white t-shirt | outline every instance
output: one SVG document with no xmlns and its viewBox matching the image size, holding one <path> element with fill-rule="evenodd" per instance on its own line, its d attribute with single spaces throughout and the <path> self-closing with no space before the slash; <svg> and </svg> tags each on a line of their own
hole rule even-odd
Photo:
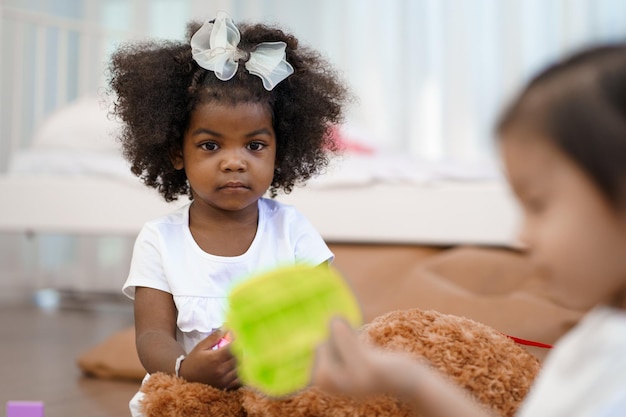
<svg viewBox="0 0 626 417">
<path fill-rule="evenodd" d="M 189 227 L 189 203 L 172 213 L 145 224 L 136 240 L 128 278 L 123 287 L 123 293 L 133 300 L 136 286 L 148 287 L 171 293 L 178 310 L 177 325 L 179 331 L 177 337 L 187 353 L 213 330 L 223 325 L 227 308 L 227 295 L 233 285 L 255 274 L 277 267 L 303 263 L 315 265 L 333 261 L 334 256 L 322 238 L 306 218 L 293 207 L 273 200 L 263 198 L 258 201 L 259 215 L 257 233 L 248 250 L 242 255 L 231 257 L 217 256 L 204 252 L 193 239 Z"/>
<path fill-rule="evenodd" d="M 518 417 L 626 417 L 626 311 L 605 307 L 598 307 L 586 315 L 581 322 L 560 340 L 546 359 L 545 363 L 529 394 L 519 412 Z"/>
</svg>

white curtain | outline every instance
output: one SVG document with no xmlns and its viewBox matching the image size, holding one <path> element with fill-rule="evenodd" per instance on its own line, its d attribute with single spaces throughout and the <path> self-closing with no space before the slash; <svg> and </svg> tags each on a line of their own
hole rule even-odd
<svg viewBox="0 0 626 417">
<path fill-rule="evenodd" d="M 383 152 L 402 152 L 432 160 L 473 161 L 492 158 L 492 126 L 500 108 L 530 75 L 550 61 L 587 44 L 626 39 L 626 0 L 212 0 L 76 0 L 70 1 L 34 0 L 4 0 L 3 16 L 15 10 L 33 12 L 41 16 L 56 16 L 75 23 L 67 33 L 37 30 L 36 20 L 17 31 L 12 23 L 2 25 L 3 51 L 13 50 L 18 34 L 25 71 L 7 70 L 3 59 L 3 85 L 14 89 L 10 77 L 19 76 L 22 94 L 2 94 L 5 109 L 1 140 L 6 141 L 8 124 L 21 123 L 15 131 L 22 136 L 12 140 L 26 145 L 35 126 L 57 106 L 76 97 L 102 89 L 104 81 L 103 71 L 108 55 L 121 40 L 150 37 L 182 39 L 187 20 L 212 18 L 218 9 L 228 11 L 235 20 L 278 24 L 294 34 L 305 44 L 321 51 L 340 72 L 358 99 L 348 112 L 348 126 L 361 140 Z M 34 114 L 23 114 L 18 123 L 11 117 L 16 97 L 20 97 L 20 107 L 35 109 Z M 49 71 L 64 72 L 65 82 L 37 79 L 37 75 L 50 77 Z M 35 62 L 37 50 L 41 57 L 53 62 Z M 65 62 L 57 62 L 61 52 L 65 54 Z M 45 40 L 44 45 L 36 44 L 37 39 Z"/>
<path fill-rule="evenodd" d="M 190 4 L 191 15 L 208 18 L 219 8 L 229 11 L 236 20 L 276 22 L 290 30 L 305 43 L 323 52 L 341 71 L 360 100 L 349 112 L 349 124 L 380 150 L 406 152 L 428 159 L 479 160 L 492 157 L 492 127 L 499 110 L 530 75 L 551 61 L 573 50 L 596 42 L 626 40 L 626 2 L 622 0 L 328 0 L 306 1 L 276 0 L 224 0 L 215 2 L 195 1 Z"/>
</svg>

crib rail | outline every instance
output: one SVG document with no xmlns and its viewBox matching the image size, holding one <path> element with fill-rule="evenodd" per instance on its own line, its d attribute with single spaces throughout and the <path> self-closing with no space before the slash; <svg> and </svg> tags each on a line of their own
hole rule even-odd
<svg viewBox="0 0 626 417">
<path fill-rule="evenodd" d="M 11 154 L 17 150 L 28 146 L 37 128 L 47 116 L 59 107 L 79 97 L 96 93 L 104 86 L 106 62 L 112 46 L 120 40 L 128 38 L 131 34 L 102 27 L 95 19 L 71 18 L 0 5 L 0 50 L 2 58 L 2 66 L 0 74 L 2 80 L 0 138 L 0 172 L 6 172 Z"/>
</svg>

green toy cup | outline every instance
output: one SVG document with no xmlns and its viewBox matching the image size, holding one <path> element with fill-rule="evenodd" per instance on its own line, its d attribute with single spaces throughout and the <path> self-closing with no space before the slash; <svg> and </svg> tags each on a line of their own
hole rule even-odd
<svg viewBox="0 0 626 417">
<path fill-rule="evenodd" d="M 277 269 L 252 278 L 234 287 L 229 296 L 229 307 L 226 324 L 233 336 L 231 351 L 237 360 L 239 378 L 246 385 L 253 387 L 270 396 L 281 396 L 290 394 L 305 388 L 309 383 L 314 360 L 316 346 L 329 337 L 328 323 L 332 317 L 342 317 L 355 327 L 363 324 L 359 306 L 351 290 L 340 274 L 333 267 L 296 265 Z"/>
</svg>

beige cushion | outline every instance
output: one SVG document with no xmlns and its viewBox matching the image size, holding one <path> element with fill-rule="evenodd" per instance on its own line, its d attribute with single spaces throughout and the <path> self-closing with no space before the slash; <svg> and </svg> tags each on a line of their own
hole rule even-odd
<svg viewBox="0 0 626 417">
<path fill-rule="evenodd" d="M 101 378 L 116 378 L 123 379 L 140 380 L 145 376 L 146 372 L 139 360 L 135 346 L 135 336 L 134 327 L 130 327 L 113 334 L 103 342 L 83 352 L 77 359 L 77 363 L 79 367 L 85 374 Z"/>
<path fill-rule="evenodd" d="M 410 248 L 372 247 L 366 248 L 350 247 L 336 248 L 337 264 L 353 287 L 363 307 L 364 316 L 368 321 L 389 311 L 400 309 L 418 308 L 466 317 L 491 326 L 508 335 L 540 343 L 552 344 L 576 323 L 585 312 L 566 309 L 555 304 L 542 293 L 539 279 L 534 274 L 532 266 L 524 254 L 507 249 L 474 247 L 457 247 L 444 250 L 416 247 Z M 548 353 L 546 349 L 528 347 L 529 351 L 541 359 Z"/>
</svg>

